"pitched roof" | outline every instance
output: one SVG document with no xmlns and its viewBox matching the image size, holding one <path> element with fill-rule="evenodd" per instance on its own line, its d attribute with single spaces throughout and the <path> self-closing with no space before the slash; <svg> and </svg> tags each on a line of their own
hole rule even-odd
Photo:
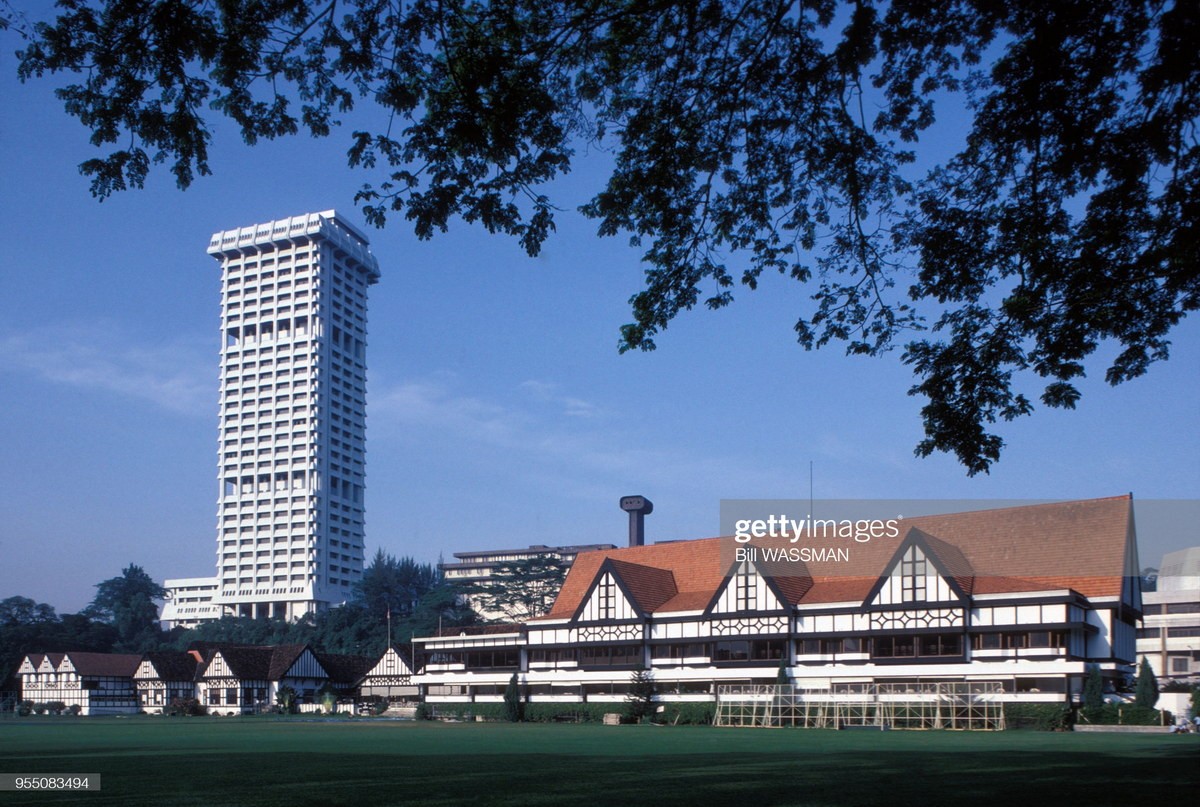
<svg viewBox="0 0 1200 807">
<path fill-rule="evenodd" d="M 335 683 L 349 685 L 358 683 L 372 668 L 378 660 L 356 655 L 323 653 L 314 651 L 316 658 L 329 675 L 329 680 Z"/>
<path fill-rule="evenodd" d="M 614 558 L 610 558 L 608 566 L 620 579 L 638 607 L 644 612 L 652 612 L 678 594 L 672 570 L 632 563 Z"/>
<path fill-rule="evenodd" d="M 771 578 L 791 605 L 862 601 L 889 566 L 907 536 L 919 538 L 961 590 L 975 594 L 1015 593 L 1020 591 L 1070 589 L 1089 597 L 1120 596 L 1126 567 L 1127 543 L 1132 534 L 1132 500 L 1130 496 L 903 518 L 898 538 L 878 538 L 862 543 L 843 540 L 851 559 L 819 558 L 802 563 L 758 562 L 759 570 Z M 644 611 L 657 613 L 704 609 L 722 585 L 732 563 L 735 542 L 732 536 L 583 553 L 577 557 L 550 612 L 540 619 L 568 619 L 576 613 L 604 562 L 611 559 L 618 571 L 635 567 L 659 570 L 659 575 L 635 570 L 636 585 L 622 576 L 631 590 L 635 589 Z M 671 593 L 664 572 L 669 572 L 676 591 Z M 769 546 L 755 538 L 753 546 Z"/>
<path fill-rule="evenodd" d="M 168 681 L 190 681 L 194 679 L 199 661 L 187 651 L 165 651 L 163 652 L 150 652 L 143 654 L 143 660 L 149 662 L 161 680 Z"/>
<path fill-rule="evenodd" d="M 91 676 L 132 677 L 141 663 L 142 656 L 137 654 L 113 654 L 86 652 L 69 652 L 64 655 L 69 658 L 72 666 L 77 674 Z"/>
</svg>

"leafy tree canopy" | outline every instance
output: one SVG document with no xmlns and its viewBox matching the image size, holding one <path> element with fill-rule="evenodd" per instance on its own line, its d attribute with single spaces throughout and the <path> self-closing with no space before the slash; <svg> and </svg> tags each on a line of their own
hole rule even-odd
<svg viewBox="0 0 1200 807">
<path fill-rule="evenodd" d="M 480 613 L 501 622 L 521 621 L 546 614 L 551 609 L 565 579 L 567 568 L 557 556 L 538 555 L 527 559 L 500 563 L 495 566 L 488 577 L 465 587 L 465 592 L 472 606 Z"/>
<path fill-rule="evenodd" d="M 164 588 L 156 582 L 139 566 L 132 564 L 123 570 L 121 575 L 98 583 L 95 597 L 84 613 L 92 618 L 111 624 L 116 628 L 119 638 L 118 649 L 132 651 L 139 649 L 147 641 L 157 639 L 159 632 L 159 610 L 154 601 L 163 599 L 166 593 Z"/>
<path fill-rule="evenodd" d="M 614 170 L 582 209 L 604 235 L 624 235 L 643 249 L 647 285 L 632 297 L 632 322 L 622 327 L 620 348 L 649 350 L 676 314 L 700 304 L 719 309 L 775 272 L 804 284 L 813 301 L 794 326 L 806 349 L 840 341 L 851 354 L 877 354 L 899 344 L 918 381 L 908 392 L 926 398 L 918 455 L 951 451 L 971 474 L 989 469 L 1004 445 L 993 424 L 1030 413 L 1034 403 L 1019 387 L 1033 381 L 1045 406 L 1072 408 L 1087 359 L 1105 342 L 1116 346 L 1104 376 L 1113 385 L 1138 376 L 1168 355 L 1170 329 L 1200 304 L 1200 148 L 1198 144 L 1200 6 L 1176 0 L 1010 0 L 878 0 L 794 2 L 759 0 L 345 0 L 339 1 L 63 0 L 57 20 L 36 26 L 21 55 L 22 78 L 65 71 L 75 79 L 57 93 L 103 153 L 81 165 L 97 197 L 143 183 L 153 163 L 167 163 L 181 188 L 209 171 L 208 150 L 219 116 L 234 120 L 247 144 L 304 131 L 323 137 L 362 100 L 382 111 L 378 126 L 351 132 L 348 162 L 371 173 L 357 197 L 373 224 L 401 215 L 426 239 L 457 217 L 515 237 L 533 255 L 553 230 L 558 210 L 545 185 L 569 170 L 578 150 L 610 149 Z M 947 104 L 966 110 L 962 147 L 948 148 L 934 122 Z"/>
</svg>

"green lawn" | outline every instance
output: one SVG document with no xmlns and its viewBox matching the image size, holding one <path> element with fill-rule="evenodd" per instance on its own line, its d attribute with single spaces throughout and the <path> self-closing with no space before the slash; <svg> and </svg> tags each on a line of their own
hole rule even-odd
<svg viewBox="0 0 1200 807">
<path fill-rule="evenodd" d="M 1015 731 L 994 733 L 888 732 L 690 727 L 406 723 L 368 720 L 333 722 L 256 718 L 44 718 L 0 721 L 0 773 L 101 773 L 103 791 L 73 794 L 0 792 L 0 804 L 221 805 L 455 805 L 459 804 L 540 805 L 579 804 L 742 805 L 966 804 L 970 806 L 1192 804 L 1200 785 L 1200 739 L 1195 736 L 1066 734 Z"/>
</svg>

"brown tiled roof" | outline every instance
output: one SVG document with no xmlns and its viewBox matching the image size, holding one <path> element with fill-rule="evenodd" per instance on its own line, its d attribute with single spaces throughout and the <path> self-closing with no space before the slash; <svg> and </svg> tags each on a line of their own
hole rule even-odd
<svg viewBox="0 0 1200 807">
<path fill-rule="evenodd" d="M 903 518 L 898 538 L 877 538 L 864 543 L 843 540 L 851 560 L 815 560 L 805 563 L 759 564 L 792 605 L 862 601 L 888 569 L 899 547 L 909 535 L 924 542 L 942 568 L 967 593 L 986 594 L 1067 588 L 1089 597 L 1120 596 L 1123 580 L 1128 539 L 1132 534 L 1132 499 L 1128 496 L 918 517 Z M 732 562 L 734 541 L 728 537 L 696 540 L 584 553 L 577 557 L 551 610 L 543 619 L 564 619 L 574 616 L 605 561 L 669 572 L 675 591 L 671 592 L 665 575 L 636 572 L 639 603 L 660 602 L 643 610 L 658 613 L 705 609 L 722 585 Z M 754 545 L 766 545 L 755 538 Z"/>
<path fill-rule="evenodd" d="M 653 612 L 678 593 L 671 570 L 633 563 L 613 558 L 608 565 L 619 578 L 641 611 L 647 613 Z"/>
<path fill-rule="evenodd" d="M 303 644 L 292 644 L 288 645 L 278 645 L 263 649 L 270 651 L 270 663 L 268 669 L 268 680 L 275 681 L 283 678 L 296 661 L 309 646 Z"/>
<path fill-rule="evenodd" d="M 162 652 L 149 652 L 144 654 L 142 658 L 150 663 L 160 679 L 164 681 L 190 681 L 194 679 L 198 664 L 197 659 L 186 651 L 166 651 Z"/>
<path fill-rule="evenodd" d="M 83 652 L 69 652 L 65 654 L 69 659 L 77 674 L 91 676 L 132 677 L 141 663 L 142 656 L 135 654 L 114 654 Z"/>
<path fill-rule="evenodd" d="M 322 653 L 313 651 L 315 656 L 328 675 L 330 680 L 334 683 L 346 685 L 357 684 L 374 666 L 378 659 L 354 655 Z"/>
</svg>

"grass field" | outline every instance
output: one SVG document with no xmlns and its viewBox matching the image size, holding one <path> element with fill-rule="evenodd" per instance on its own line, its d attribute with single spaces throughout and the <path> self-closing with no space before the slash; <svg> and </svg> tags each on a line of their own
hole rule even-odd
<svg viewBox="0 0 1200 807">
<path fill-rule="evenodd" d="M 872 804 L 971 805 L 1121 805 L 1193 803 L 1200 786 L 1200 738 L 1193 736 L 1036 733 L 887 732 L 683 727 L 520 724 L 459 724 L 247 718 L 44 718 L 0 721 L 0 773 L 101 773 L 103 791 L 69 794 L 2 792 L 0 804 L 177 805 L 350 805 L 555 805 L 576 803 L 678 805 L 847 805 Z"/>
</svg>

